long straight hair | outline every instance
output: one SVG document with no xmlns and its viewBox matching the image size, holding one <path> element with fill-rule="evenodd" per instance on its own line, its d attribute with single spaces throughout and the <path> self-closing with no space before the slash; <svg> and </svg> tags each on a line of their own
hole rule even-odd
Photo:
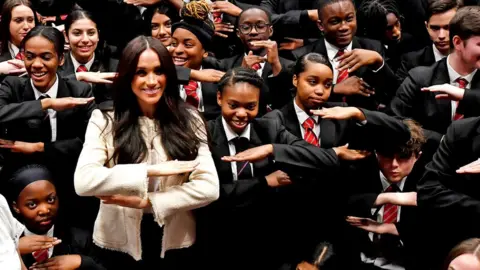
<svg viewBox="0 0 480 270">
<path fill-rule="evenodd" d="M 192 160 L 196 158 L 200 143 L 208 143 L 204 120 L 180 98 L 178 86 L 176 70 L 169 52 L 160 41 L 151 37 L 139 36 L 128 43 L 123 52 L 118 65 L 118 75 L 113 84 L 114 116 L 112 125 L 114 152 L 112 158 L 116 164 L 123 164 L 140 163 L 147 157 L 149 147 L 146 145 L 153 142 L 145 142 L 140 127 L 139 118 L 143 115 L 131 85 L 134 78 L 140 55 L 146 50 L 151 49 L 157 54 L 161 63 L 161 68 L 167 79 L 166 87 L 157 105 L 154 115 L 158 132 L 161 137 L 161 142 L 170 160 Z M 104 113 L 108 121 L 108 113 Z"/>
<path fill-rule="evenodd" d="M 102 33 L 100 33 L 100 27 L 97 19 L 91 12 L 81 9 L 74 9 L 68 16 L 65 23 L 65 32 L 67 36 L 72 24 L 79 20 L 83 19 L 87 19 L 92 21 L 95 25 L 95 27 L 99 36 L 99 40 L 97 46 L 95 50 L 95 58 L 100 60 L 100 62 L 106 70 L 108 66 L 111 55 L 111 51 L 107 45 L 103 37 Z"/>
<path fill-rule="evenodd" d="M 32 10 L 34 17 L 35 25 L 38 25 L 36 14 L 31 2 L 28 0 L 6 0 L 3 5 L 1 13 L 0 28 L 0 38 L 1 48 L 0 55 L 9 52 L 8 43 L 10 39 L 10 24 L 12 17 L 12 11 L 15 7 L 23 5 L 28 7 Z"/>
</svg>

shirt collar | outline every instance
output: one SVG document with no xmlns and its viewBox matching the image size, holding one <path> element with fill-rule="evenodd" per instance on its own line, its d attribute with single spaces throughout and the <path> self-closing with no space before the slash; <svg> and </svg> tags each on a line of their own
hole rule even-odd
<svg viewBox="0 0 480 270">
<path fill-rule="evenodd" d="M 11 55 L 14 60 L 16 56 L 18 54 L 20 50 L 17 46 L 10 42 L 8 42 Z"/>
<path fill-rule="evenodd" d="M 432 45 L 434 57 L 436 62 L 437 62 L 442 59 L 446 57 L 448 55 L 443 55 L 437 48 L 434 44 Z"/>
<path fill-rule="evenodd" d="M 53 225 L 46 234 L 42 234 L 45 236 L 52 237 L 54 236 L 54 225 Z M 26 236 L 39 235 L 37 234 L 36 234 L 30 231 L 25 227 L 24 234 Z"/>
<path fill-rule="evenodd" d="M 311 117 L 315 122 L 316 123 L 318 123 L 318 116 L 316 115 L 309 116 L 311 115 L 309 115 L 297 105 L 295 99 L 293 101 L 296 114 L 298 119 L 301 125 L 302 124 L 306 121 L 304 120 L 306 120 Z"/>
<path fill-rule="evenodd" d="M 223 116 L 222 119 L 222 123 L 226 134 L 227 140 L 227 141 L 231 142 L 230 141 L 238 137 L 243 137 L 248 139 L 249 141 L 250 139 L 250 124 L 247 125 L 247 126 L 241 134 L 239 135 L 231 129 L 231 128 L 227 123 Z"/>
<path fill-rule="evenodd" d="M 59 78 L 60 77 L 56 76 L 55 82 L 49 90 L 45 93 L 40 92 L 34 85 L 32 80 L 30 80 L 32 86 L 34 91 L 35 98 L 37 99 L 41 96 L 43 96 L 47 95 L 51 98 L 57 98 L 58 90 L 58 82 Z"/>
<path fill-rule="evenodd" d="M 75 59 L 71 53 L 70 52 L 70 56 L 72 60 L 74 66 L 74 70 L 76 73 L 77 68 L 82 64 L 80 63 Z M 88 71 L 90 71 L 91 67 L 92 66 L 95 59 L 95 54 L 94 54 L 91 60 L 90 60 L 85 64 L 84 64 Z"/>
<path fill-rule="evenodd" d="M 470 84 L 474 76 L 477 71 L 477 69 L 476 69 L 471 73 L 465 76 L 461 76 L 458 72 L 457 73 L 454 69 L 450 64 L 449 62 L 450 58 L 450 54 L 447 58 L 446 63 L 447 61 L 447 66 L 449 77 L 450 84 L 451 83 L 455 83 L 458 78 L 462 78 L 468 81 L 468 84 Z"/>
<path fill-rule="evenodd" d="M 336 55 L 341 48 L 336 47 L 335 45 L 331 44 L 325 39 L 324 40 L 327 52 L 327 55 L 330 61 L 333 62 Z M 345 51 L 351 51 L 352 49 L 352 42 L 350 42 L 345 48 L 344 46 Z"/>
<path fill-rule="evenodd" d="M 384 192 L 391 184 L 384 175 L 381 170 L 379 170 L 381 182 L 383 190 Z M 400 182 L 396 183 L 396 184 L 400 191 L 404 191 L 403 190 L 407 177 L 404 177 Z"/>
</svg>

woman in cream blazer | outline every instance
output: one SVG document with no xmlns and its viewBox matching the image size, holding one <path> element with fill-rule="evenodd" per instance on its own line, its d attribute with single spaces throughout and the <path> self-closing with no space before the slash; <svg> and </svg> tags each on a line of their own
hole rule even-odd
<svg viewBox="0 0 480 270">
<path fill-rule="evenodd" d="M 77 165 L 74 182 L 76 191 L 80 196 L 96 196 L 102 200 L 94 228 L 93 239 L 99 251 L 97 258 L 108 269 L 151 269 L 155 263 L 157 269 L 170 269 L 156 265 L 160 257 L 168 260 L 172 250 L 189 247 L 194 244 L 196 227 L 194 215 L 191 210 L 205 206 L 219 197 L 219 182 L 214 163 L 208 146 L 205 125 L 197 111 L 182 101 L 179 95 L 175 69 L 172 59 L 161 42 L 150 37 L 141 36 L 128 43 L 119 62 L 118 75 L 114 83 L 113 88 L 116 94 L 114 98 L 114 112 L 105 113 L 95 109 L 88 125 L 84 146 Z M 151 253 L 151 249 L 157 250 L 155 246 L 159 247 L 154 259 L 145 255 Z M 144 221 L 151 217 L 151 224 L 144 227 Z M 149 242 L 148 250 L 141 250 L 146 247 L 144 242 Z M 185 258 L 176 258 L 181 262 L 189 261 Z M 159 234 L 155 233 L 160 228 L 164 230 Z M 174 269 L 180 269 L 177 264 Z M 145 233 L 144 228 L 149 228 Z"/>
</svg>

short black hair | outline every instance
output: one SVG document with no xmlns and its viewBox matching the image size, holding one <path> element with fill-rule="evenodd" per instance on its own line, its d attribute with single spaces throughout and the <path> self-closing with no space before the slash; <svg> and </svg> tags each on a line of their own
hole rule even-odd
<svg viewBox="0 0 480 270">
<path fill-rule="evenodd" d="M 480 6 L 467 6 L 459 9 L 455 15 L 452 19 L 450 23 L 449 29 L 450 43 L 450 47 L 453 48 L 453 37 L 458 36 L 464 41 L 468 39 L 473 36 L 480 36 Z"/>
<path fill-rule="evenodd" d="M 336 3 L 345 1 L 349 1 L 350 2 L 355 6 L 355 4 L 354 0 L 318 0 L 317 3 L 317 7 L 318 17 L 321 18 L 321 12 L 325 6 Z"/>
<path fill-rule="evenodd" d="M 269 23 L 273 22 L 272 21 L 272 16 L 270 12 L 266 9 L 260 6 L 253 6 L 255 7 L 250 7 L 242 11 L 237 18 L 236 23 L 237 28 L 240 22 L 240 19 L 245 12 L 255 9 L 263 11 L 267 16 L 268 22 Z"/>
<path fill-rule="evenodd" d="M 256 71 L 250 68 L 238 67 L 228 70 L 220 80 L 218 84 L 218 90 L 221 94 L 225 87 L 234 85 L 238 83 L 244 82 L 252 85 L 258 88 L 258 89 L 262 89 L 264 82 L 262 78 L 258 75 Z"/>
<path fill-rule="evenodd" d="M 461 2 L 458 1 L 460 0 L 429 0 L 428 5 L 428 7 L 426 11 L 426 21 L 428 22 L 433 15 L 444 13 L 452 9 L 461 7 Z"/>
</svg>

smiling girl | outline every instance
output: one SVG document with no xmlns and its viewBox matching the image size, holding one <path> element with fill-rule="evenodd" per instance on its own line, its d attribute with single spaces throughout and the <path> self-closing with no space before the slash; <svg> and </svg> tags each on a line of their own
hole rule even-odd
<svg viewBox="0 0 480 270">
<path fill-rule="evenodd" d="M 58 72 L 63 76 L 87 82 L 92 83 L 92 91 L 94 95 L 96 103 L 99 104 L 107 100 L 111 100 L 111 88 L 105 84 L 111 84 L 116 72 L 118 61 L 110 58 L 110 51 L 100 36 L 96 21 L 90 12 L 82 10 L 74 10 L 68 17 L 65 26 L 66 38 L 70 45 L 71 50 L 65 54 L 65 62 Z"/>
<path fill-rule="evenodd" d="M 21 43 L 23 39 L 27 34 L 36 24 L 36 20 L 31 2 L 28 0 L 7 0 L 3 5 L 0 24 L 0 42 L 1 46 L 0 55 L 0 82 L 7 74 L 16 75 L 24 74 L 25 71 L 23 62 L 24 56 L 20 49 Z"/>
</svg>

